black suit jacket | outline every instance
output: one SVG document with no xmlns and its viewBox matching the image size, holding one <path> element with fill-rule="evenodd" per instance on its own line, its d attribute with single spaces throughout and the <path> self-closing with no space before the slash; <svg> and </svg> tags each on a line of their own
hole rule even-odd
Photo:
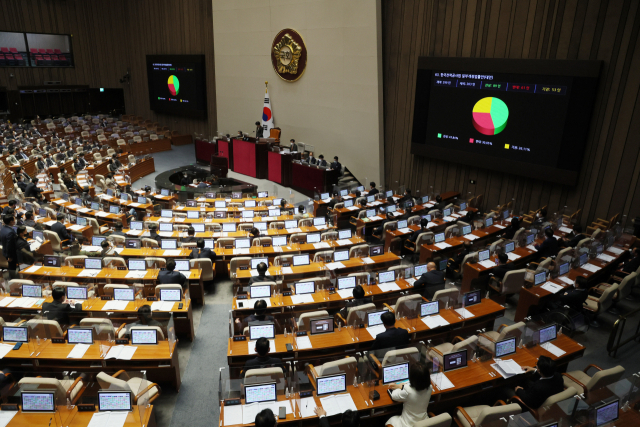
<svg viewBox="0 0 640 427">
<path fill-rule="evenodd" d="M 316 162 L 316 158 L 314 157 L 308 157 L 306 161 L 306 162 L 310 164 L 314 164 L 315 166 Z"/>
<path fill-rule="evenodd" d="M 194 248 L 196 249 L 193 249 L 189 257 L 191 259 L 196 259 L 207 258 L 211 260 L 213 265 L 214 270 L 215 268 L 215 263 L 218 257 L 216 253 L 212 250 L 209 248 L 205 248 L 201 250 L 198 248 Z"/>
<path fill-rule="evenodd" d="M 519 389 L 516 393 L 528 407 L 535 409 L 539 408 L 545 400 L 551 396 L 561 392 L 564 390 L 563 380 L 560 373 L 555 373 L 553 377 L 546 379 L 541 378 L 525 389 Z"/>
<path fill-rule="evenodd" d="M 368 191 L 367 195 L 374 195 L 379 193 L 379 190 L 377 188 L 373 188 Z"/>
<path fill-rule="evenodd" d="M 42 304 L 42 312 L 48 320 L 55 320 L 62 325 L 67 325 L 69 322 L 69 313 L 74 312 L 75 308 L 71 307 L 69 304 L 54 301 Z"/>
<path fill-rule="evenodd" d="M 408 344 L 410 339 L 409 334 L 405 329 L 393 327 L 380 334 L 377 335 L 370 351 L 393 349 L 400 349 L 406 347 Z"/>
<path fill-rule="evenodd" d="M 414 288 L 418 289 L 422 296 L 431 299 L 434 293 L 439 290 L 444 289 L 445 285 L 445 275 L 444 271 L 432 270 L 421 275 L 421 276 L 414 284 Z"/>
<path fill-rule="evenodd" d="M 15 231 L 12 227 L 8 226 L 3 226 L 0 230 L 0 242 L 2 245 L 2 251 L 5 258 L 12 258 L 13 262 L 17 262 L 17 235 Z"/>
<path fill-rule="evenodd" d="M 52 231 L 57 233 L 60 238 L 61 241 L 71 239 L 71 237 L 63 223 L 57 222 L 50 227 Z"/>
<path fill-rule="evenodd" d="M 40 170 L 45 168 L 45 165 L 43 161 L 39 160 L 36 163 L 37 169 L 39 169 Z"/>
<path fill-rule="evenodd" d="M 323 159 L 318 161 L 318 165 L 323 167 L 327 167 L 327 165 L 328 165 L 326 160 Z"/>
<path fill-rule="evenodd" d="M 319 419 L 319 427 L 330 427 L 330 425 L 327 417 L 325 416 L 324 416 Z"/>
<path fill-rule="evenodd" d="M 177 271 L 170 271 L 164 270 L 159 272 L 157 279 L 159 284 L 180 284 L 184 290 L 187 288 L 188 282 L 187 278 L 181 273 Z"/>
<path fill-rule="evenodd" d="M 41 190 L 33 183 L 28 183 L 26 189 L 24 192 L 25 197 L 36 197 L 40 194 Z"/>
<path fill-rule="evenodd" d="M 340 311 L 340 313 L 345 320 L 346 321 L 348 313 L 348 309 L 352 307 L 355 307 L 370 303 L 372 302 L 372 299 L 368 297 L 363 297 L 365 298 L 352 299 L 348 301 L 347 302 L 345 306 Z"/>
<path fill-rule="evenodd" d="M 297 152 L 298 150 L 297 143 L 296 145 L 295 143 L 290 145 L 290 152 Z"/>
<path fill-rule="evenodd" d="M 342 166 L 340 162 L 335 162 L 335 161 L 331 163 L 331 167 L 332 169 L 340 171 L 342 168 Z"/>
<path fill-rule="evenodd" d="M 259 276 L 255 276 L 251 277 L 248 284 L 251 285 L 255 283 L 257 283 L 269 281 L 273 281 L 275 280 L 271 277 L 265 276 L 267 275 L 263 276 L 257 275 Z"/>
<path fill-rule="evenodd" d="M 28 185 L 23 181 L 19 181 L 17 184 L 20 189 L 23 193 L 26 191 Z"/>
<path fill-rule="evenodd" d="M 558 302 L 560 306 L 566 305 L 579 312 L 583 307 L 583 305 L 586 300 L 588 296 L 588 291 L 574 288 L 570 288 L 560 292 L 559 295 Z"/>
<path fill-rule="evenodd" d="M 568 241 L 567 245 L 571 247 L 575 247 L 580 241 L 586 238 L 587 237 L 582 234 L 576 234 L 572 239 Z"/>
<path fill-rule="evenodd" d="M 30 249 L 30 245 L 25 239 L 18 237 L 16 242 L 17 252 L 17 257 L 18 263 L 23 264 L 33 264 L 35 260 L 34 254 Z"/>
<path fill-rule="evenodd" d="M 635 272 L 640 266 L 640 256 L 638 256 L 631 259 L 625 263 L 622 269 L 624 272 L 629 273 Z"/>
<path fill-rule="evenodd" d="M 557 254 L 558 250 L 558 242 L 555 237 L 551 237 L 545 239 L 542 244 L 535 246 L 538 252 L 541 257 L 547 257 L 552 256 Z"/>
<path fill-rule="evenodd" d="M 253 359 L 248 360 L 245 364 L 243 370 L 243 378 L 247 371 L 251 369 L 255 369 L 271 367 L 278 367 L 282 368 L 283 366 L 281 359 L 272 357 L 268 355 L 262 357 L 259 356 Z"/>
<path fill-rule="evenodd" d="M 503 280 L 504 277 L 508 271 L 511 271 L 516 269 L 514 264 L 512 263 L 508 263 L 503 265 L 499 265 L 493 268 L 492 272 L 494 276 L 501 280 Z"/>
</svg>

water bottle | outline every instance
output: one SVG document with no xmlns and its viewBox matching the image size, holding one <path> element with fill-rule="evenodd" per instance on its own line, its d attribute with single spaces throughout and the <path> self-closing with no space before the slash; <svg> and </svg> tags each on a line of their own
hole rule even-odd
<svg viewBox="0 0 640 427">
<path fill-rule="evenodd" d="M 287 337 L 288 336 L 287 329 L 285 326 L 284 331 L 284 337 Z"/>
<path fill-rule="evenodd" d="M 341 321 L 338 321 L 338 331 L 341 331 Z"/>
<path fill-rule="evenodd" d="M 290 388 L 286 387 L 285 392 L 285 397 L 288 399 L 290 396 L 289 389 Z"/>
<path fill-rule="evenodd" d="M 358 387 L 358 380 L 356 375 L 354 375 L 353 380 L 353 385 L 354 387 Z"/>
<path fill-rule="evenodd" d="M 71 401 L 68 397 L 66 400 L 67 400 L 67 408 L 68 410 L 72 410 L 73 408 L 73 404 L 72 406 Z"/>
<path fill-rule="evenodd" d="M 39 336 L 36 336 L 37 345 L 39 346 L 40 344 L 40 340 Z"/>
</svg>

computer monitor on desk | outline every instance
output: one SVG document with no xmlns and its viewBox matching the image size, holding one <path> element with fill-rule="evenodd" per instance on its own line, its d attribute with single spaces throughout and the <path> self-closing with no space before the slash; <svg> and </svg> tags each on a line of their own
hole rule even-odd
<svg viewBox="0 0 640 427">
<path fill-rule="evenodd" d="M 277 217 L 281 215 L 281 210 L 277 208 L 275 209 L 269 209 L 268 212 L 268 216 L 273 217 Z"/>
<path fill-rule="evenodd" d="M 432 301 L 430 302 L 425 302 L 420 304 L 420 312 L 421 317 L 424 317 L 436 314 L 440 313 L 439 312 L 439 302 L 437 301 Z"/>
<path fill-rule="evenodd" d="M 508 253 L 507 254 L 514 251 L 515 247 L 515 242 L 509 242 L 505 244 L 504 249 L 504 253 Z"/>
<path fill-rule="evenodd" d="M 2 330 L 3 334 L 3 342 L 8 343 L 6 342 L 16 343 L 20 342 L 23 343 L 28 342 L 28 327 L 18 327 L 4 326 Z"/>
<path fill-rule="evenodd" d="M 55 401 L 54 399 L 55 391 L 21 391 L 21 411 L 27 413 L 40 413 L 55 412 Z"/>
<path fill-rule="evenodd" d="M 42 285 L 38 284 L 39 285 L 33 285 L 23 284 L 22 286 L 21 293 L 22 297 L 41 298 L 42 296 Z"/>
<path fill-rule="evenodd" d="M 478 261 L 481 262 L 486 260 L 489 259 L 490 255 L 490 250 L 486 249 L 488 250 L 479 251 L 478 254 Z"/>
<path fill-rule="evenodd" d="M 187 211 L 187 219 L 199 219 L 200 215 L 201 214 L 197 211 Z"/>
<path fill-rule="evenodd" d="M 124 243 L 125 248 L 136 249 L 140 249 L 141 247 L 141 240 L 139 239 L 125 239 L 125 245 Z"/>
<path fill-rule="evenodd" d="M 321 318 L 317 318 L 309 320 L 310 333 L 313 335 L 317 334 L 332 333 L 334 330 L 334 321 L 333 317 L 325 317 Z"/>
<path fill-rule="evenodd" d="M 344 229 L 338 231 L 338 239 L 349 239 L 352 237 L 352 233 L 351 229 Z"/>
<path fill-rule="evenodd" d="M 463 301 L 464 307 L 468 307 L 481 303 L 481 298 L 482 300 L 481 294 L 482 290 L 476 290 L 465 293 L 463 297 Z"/>
<path fill-rule="evenodd" d="M 61 267 L 61 256 L 45 255 L 43 258 L 43 266 L 48 267 Z"/>
<path fill-rule="evenodd" d="M 119 411 L 132 412 L 132 398 L 131 392 L 125 391 L 98 391 L 98 407 L 100 412 L 107 411 Z"/>
<path fill-rule="evenodd" d="M 285 236 L 274 236 L 272 239 L 272 245 L 275 247 L 282 246 L 286 246 L 287 244 L 287 237 Z"/>
<path fill-rule="evenodd" d="M 449 353 L 443 355 L 443 368 L 444 372 L 452 371 L 453 370 L 463 368 L 467 366 L 467 350 L 466 349 L 455 352 Z"/>
<path fill-rule="evenodd" d="M 320 396 L 328 394 L 337 393 L 341 393 L 346 391 L 346 374 L 340 374 L 338 375 L 334 375 L 323 377 L 319 377 L 316 379 L 317 389 L 317 395 Z"/>
<path fill-rule="evenodd" d="M 321 239 L 320 233 L 311 233 L 306 235 L 306 243 L 310 244 L 315 243 L 319 243 Z"/>
<path fill-rule="evenodd" d="M 129 270 L 138 271 L 143 271 L 147 269 L 146 267 L 146 263 L 145 259 L 129 259 L 128 262 L 128 268 Z"/>
<path fill-rule="evenodd" d="M 310 263 L 309 254 L 303 254 L 299 255 L 294 255 L 293 258 L 293 266 L 300 266 L 309 265 Z"/>
<path fill-rule="evenodd" d="M 348 277 L 344 277 L 338 278 L 338 290 L 355 288 L 356 284 L 356 278 L 355 276 L 352 276 Z"/>
<path fill-rule="evenodd" d="M 315 281 L 310 281 L 306 282 L 298 282 L 294 283 L 295 295 L 311 294 L 315 293 L 316 288 L 315 285 Z"/>
<path fill-rule="evenodd" d="M 617 400 L 599 405 L 594 410 L 593 418 L 595 418 L 595 426 L 600 427 L 612 422 L 619 418 L 619 400 Z"/>
<path fill-rule="evenodd" d="M 403 382 L 409 379 L 409 361 L 401 363 L 390 365 L 383 367 L 383 384 L 386 384 L 399 382 Z"/>
<path fill-rule="evenodd" d="M 67 339 L 69 344 L 94 344 L 93 335 L 93 328 L 69 328 L 67 331 Z"/>
<path fill-rule="evenodd" d="M 387 310 L 376 310 L 378 311 L 367 312 L 367 327 L 371 327 L 383 324 L 381 317 L 383 314 L 387 312 Z"/>
<path fill-rule="evenodd" d="M 444 241 L 445 239 L 445 233 L 437 233 L 435 236 L 435 243 L 439 243 Z"/>
<path fill-rule="evenodd" d="M 375 256 L 382 255 L 384 252 L 384 245 L 371 245 L 370 248 L 370 256 Z"/>
<path fill-rule="evenodd" d="M 395 271 L 391 271 L 378 272 L 378 283 L 381 284 L 395 281 Z"/>
<path fill-rule="evenodd" d="M 271 286 L 269 285 L 252 285 L 254 286 L 250 286 L 249 290 L 250 296 L 251 299 L 264 298 L 269 298 L 271 295 Z"/>
<path fill-rule="evenodd" d="M 539 338 L 539 344 L 543 344 L 555 340 L 557 337 L 557 324 L 553 324 L 548 326 L 541 328 L 537 331 Z"/>
<path fill-rule="evenodd" d="M 333 256 L 333 261 L 336 262 L 345 261 L 349 259 L 349 250 L 343 250 L 339 251 L 334 251 Z"/>
<path fill-rule="evenodd" d="M 225 232 L 236 232 L 236 224 L 234 223 L 224 223 L 222 226 L 222 231 Z"/>
<path fill-rule="evenodd" d="M 245 395 L 245 404 L 273 401 L 277 401 L 276 385 L 275 381 L 274 382 L 266 383 L 251 385 L 247 385 L 244 387 Z"/>
<path fill-rule="evenodd" d="M 88 297 L 88 288 L 85 286 L 66 286 L 65 288 L 67 299 L 72 300 L 86 300 Z"/>
<path fill-rule="evenodd" d="M 249 327 L 249 337 L 252 342 L 260 338 L 264 338 L 271 339 L 275 338 L 275 327 L 274 323 L 268 322 L 250 322 Z"/>
<path fill-rule="evenodd" d="M 285 229 L 291 229 L 298 228 L 298 221 L 296 220 L 285 220 Z"/>
<path fill-rule="evenodd" d="M 511 337 L 513 338 L 508 338 L 504 340 L 496 342 L 495 347 L 495 357 L 499 358 L 505 356 L 516 353 L 516 337 Z"/>
<path fill-rule="evenodd" d="M 114 300 L 123 301 L 134 301 L 135 297 L 135 292 L 133 288 L 114 288 L 113 291 L 113 298 Z"/>
<path fill-rule="evenodd" d="M 534 275 L 534 285 L 539 285 L 545 282 L 547 273 L 545 272 L 541 272 Z"/>
</svg>

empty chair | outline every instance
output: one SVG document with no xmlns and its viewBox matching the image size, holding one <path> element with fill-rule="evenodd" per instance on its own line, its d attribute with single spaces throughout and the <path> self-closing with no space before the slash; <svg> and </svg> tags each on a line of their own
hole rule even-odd
<svg viewBox="0 0 640 427">
<path fill-rule="evenodd" d="M 204 258 L 200 258 L 198 259 L 194 259 L 190 260 L 190 267 L 193 269 L 200 269 L 201 271 L 200 277 L 203 282 L 210 282 L 214 280 L 215 276 L 215 270 L 213 267 L 212 260 Z"/>
<path fill-rule="evenodd" d="M 163 268 L 165 268 L 167 262 L 165 258 L 155 257 L 146 257 L 145 260 L 148 268 L 158 269 Z"/>
<path fill-rule="evenodd" d="M 333 253 L 333 251 L 329 250 L 327 251 L 320 251 L 316 252 L 313 258 L 313 262 L 315 263 L 322 262 L 328 263 L 332 261 Z"/>
<path fill-rule="evenodd" d="M 230 260 L 229 269 L 229 274 L 232 279 L 236 277 L 238 270 L 246 270 L 250 269 L 251 263 L 251 257 L 235 257 Z"/>
<path fill-rule="evenodd" d="M 521 407 L 525 408 L 534 415 L 535 419 L 541 420 L 541 418 L 547 411 L 551 406 L 558 403 L 568 399 L 576 395 L 577 391 L 572 387 L 570 387 L 559 393 L 553 395 L 548 398 L 541 404 L 539 408 L 531 408 L 527 405 L 524 402 L 519 396 L 515 395 L 510 399 L 513 403 L 515 401 L 519 403 Z"/>
<path fill-rule="evenodd" d="M 284 387 L 284 375 L 283 371 L 281 367 L 269 367 L 265 368 L 251 369 L 247 370 L 244 376 L 244 385 L 262 383 L 266 381 L 276 383 L 276 388 L 279 390 Z"/>
<path fill-rule="evenodd" d="M 64 266 L 84 265 L 84 259 L 88 257 L 85 255 L 78 255 L 74 256 L 67 256 L 64 261 Z"/>
<path fill-rule="evenodd" d="M 516 339 L 516 344 L 518 344 L 524 331 L 525 326 L 525 322 L 519 322 L 512 325 L 501 324 L 497 331 L 491 331 L 480 333 L 478 337 L 478 345 L 495 354 L 495 343 L 505 339 L 515 337 Z"/>
<path fill-rule="evenodd" d="M 60 325 L 56 320 L 38 319 L 30 319 L 24 325 L 29 327 L 30 331 L 29 336 L 49 337 L 63 337 L 64 333 Z"/>
<path fill-rule="evenodd" d="M 443 304 L 449 302 L 449 305 L 451 305 L 451 301 L 457 301 L 459 297 L 460 293 L 456 287 L 452 288 L 442 289 L 435 292 L 432 298 L 432 301 L 442 301 Z"/>
<path fill-rule="evenodd" d="M 485 425 L 489 425 L 492 423 L 496 423 L 502 418 L 509 419 L 509 416 L 516 415 L 521 413 L 521 408 L 517 403 L 507 404 L 503 402 L 499 401 L 493 406 L 483 405 L 479 405 L 467 407 L 463 407 L 457 406 L 455 415 L 456 420 L 461 427 L 473 427 Z"/>
<path fill-rule="evenodd" d="M 127 263 L 123 257 L 114 257 L 108 256 L 103 258 L 103 263 L 104 267 L 110 267 L 108 266 L 117 267 L 123 267 L 127 268 L 128 267 Z M 112 236 L 115 237 L 121 237 L 125 238 L 122 236 Z"/>
<path fill-rule="evenodd" d="M 131 391 L 133 395 L 134 404 L 137 404 L 138 400 L 147 394 L 147 398 L 146 402 L 150 404 L 160 396 L 161 388 L 155 383 L 150 382 L 138 377 L 130 377 L 126 371 L 120 370 L 111 376 L 103 372 L 97 374 L 96 379 L 102 389 Z"/>
<path fill-rule="evenodd" d="M 320 311 L 309 312 L 301 314 L 297 321 L 298 328 L 301 330 L 309 330 L 309 321 L 314 318 L 323 317 L 327 317 L 329 313 L 325 310 L 318 310 Z"/>
<path fill-rule="evenodd" d="M 587 398 L 590 391 L 601 388 L 618 381 L 624 374 L 625 369 L 619 365 L 609 369 L 604 370 L 596 365 L 592 364 L 589 365 L 582 371 L 577 370 L 562 374 L 563 376 L 564 386 L 574 388 L 578 394 L 584 394 Z M 593 376 L 589 376 L 587 373 L 591 367 L 598 371 Z"/>
<path fill-rule="evenodd" d="M 142 238 L 141 241 L 143 247 L 154 248 L 159 249 L 160 247 L 158 242 L 156 241 L 158 240 L 147 238 Z"/>
<path fill-rule="evenodd" d="M 516 270 L 508 271 L 505 275 L 502 281 L 496 284 L 495 282 L 490 282 L 489 285 L 492 289 L 500 295 L 506 297 L 507 295 L 519 293 L 521 289 L 524 284 L 524 278 L 526 273 L 526 269 Z"/>
<path fill-rule="evenodd" d="M 64 396 L 64 398 L 72 404 L 76 404 L 88 386 L 85 380 L 85 375 L 79 375 L 75 380 L 71 379 L 59 380 L 55 378 L 33 377 L 23 377 L 18 384 L 20 386 L 25 386 L 25 390 L 31 390 L 32 386 L 37 386 L 38 391 L 48 390 L 49 391 L 54 390 L 59 397 Z"/>
<path fill-rule="evenodd" d="M 619 284 L 615 283 L 606 288 L 601 295 L 597 297 L 589 295 L 584 304 L 584 309 L 594 314 L 590 324 L 591 326 L 596 328 L 600 326 L 596 318 L 603 312 L 607 311 L 612 305 L 618 289 Z"/>
<path fill-rule="evenodd" d="M 375 310 L 376 308 L 375 303 L 369 303 L 361 305 L 347 308 L 347 315 L 346 319 L 341 316 L 339 312 L 336 317 L 340 318 L 345 325 L 351 325 L 355 324 L 356 319 L 364 317 L 363 314 L 370 310 Z"/>
<path fill-rule="evenodd" d="M 97 152 L 93 154 L 94 159 L 96 162 L 100 162 L 102 159 L 101 153 Z"/>
<path fill-rule="evenodd" d="M 429 351 L 427 356 L 432 360 L 434 358 L 438 358 L 441 367 L 443 363 L 443 355 L 449 353 L 467 349 L 467 360 L 471 360 L 475 351 L 476 351 L 478 338 L 475 334 L 465 339 L 461 337 L 455 337 L 452 343 L 446 342 L 433 347 Z"/>
<path fill-rule="evenodd" d="M 368 256 L 369 254 L 369 246 L 366 244 L 362 244 L 360 245 L 356 245 L 350 248 L 349 251 L 349 257 L 352 258 L 363 258 Z"/>
<path fill-rule="evenodd" d="M 353 377 L 357 370 L 357 360 L 353 357 L 346 357 L 333 361 L 327 362 L 322 365 L 316 366 L 309 364 L 309 369 L 314 379 L 320 377 L 328 375 L 344 373 L 347 374 L 347 384 L 351 384 L 353 381 Z"/>
</svg>

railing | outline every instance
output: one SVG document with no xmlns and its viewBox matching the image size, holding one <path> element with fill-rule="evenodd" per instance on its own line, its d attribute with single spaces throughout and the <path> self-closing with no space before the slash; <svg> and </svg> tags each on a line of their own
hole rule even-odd
<svg viewBox="0 0 640 427">
<path fill-rule="evenodd" d="M 614 324 L 609 337 L 607 345 L 608 355 L 615 358 L 618 350 L 623 346 L 632 341 L 639 342 L 637 338 L 640 338 L 640 318 L 638 321 L 635 332 L 632 336 L 623 341 L 622 338 L 627 321 L 632 316 L 640 312 L 640 308 L 637 309 L 625 315 L 620 315 Z"/>
</svg>

